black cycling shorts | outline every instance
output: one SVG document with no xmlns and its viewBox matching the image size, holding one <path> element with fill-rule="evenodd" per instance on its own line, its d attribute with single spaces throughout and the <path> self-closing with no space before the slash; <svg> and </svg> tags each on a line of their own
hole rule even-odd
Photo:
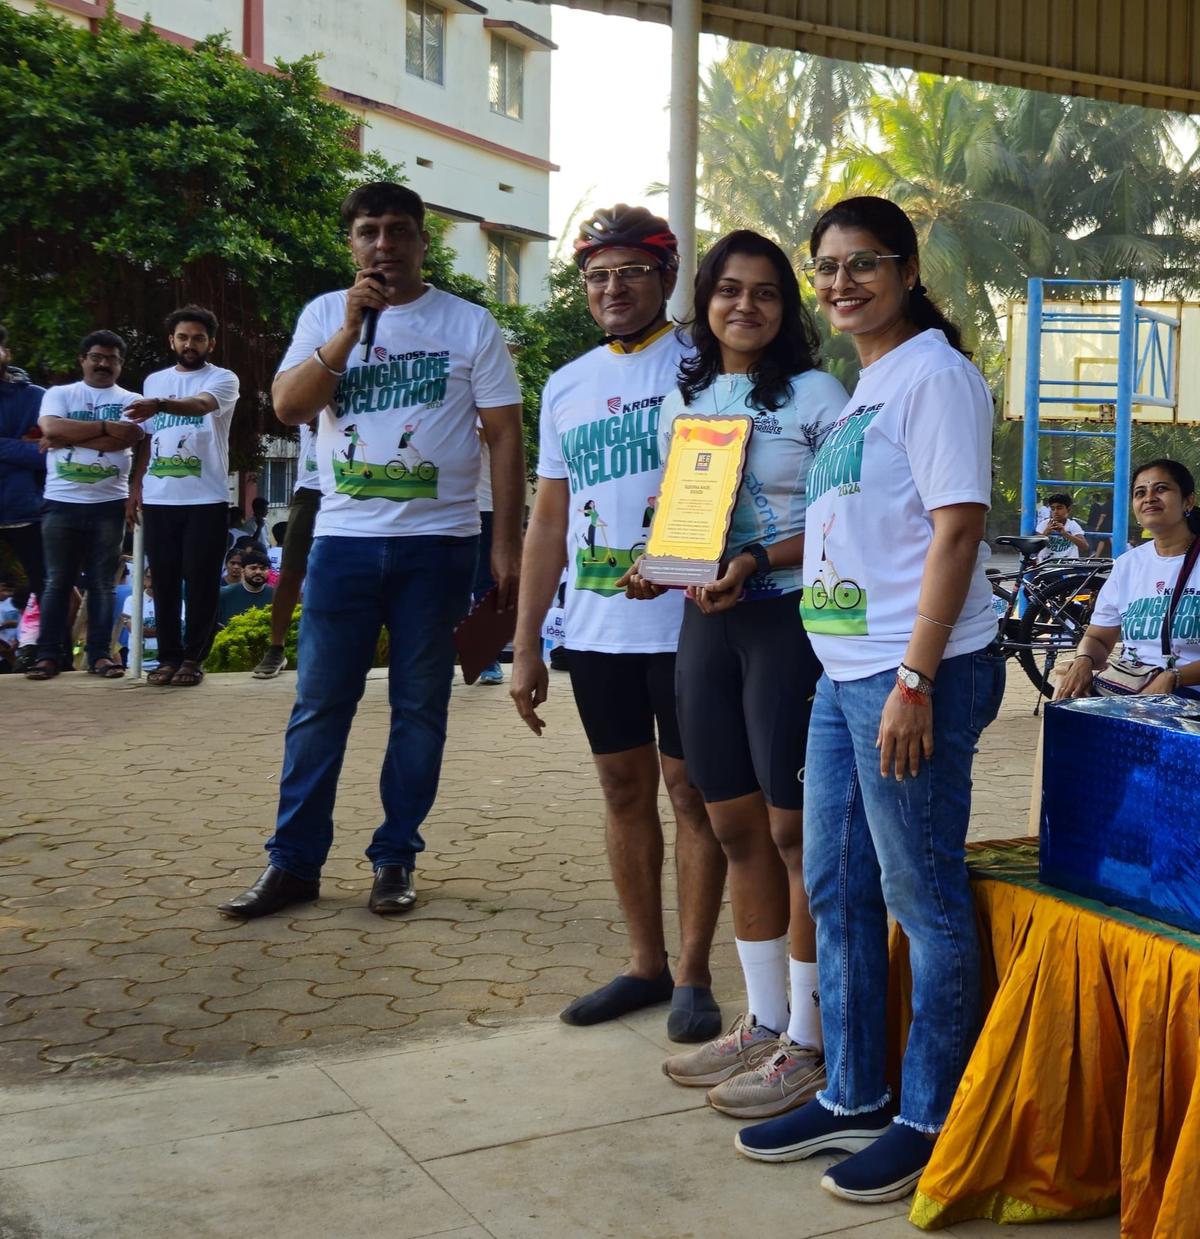
<svg viewBox="0 0 1200 1239">
<path fill-rule="evenodd" d="M 680 727 L 690 778 L 708 804 L 762 791 L 769 805 L 786 810 L 802 809 L 802 773 L 812 701 L 821 668 L 800 619 L 798 591 L 780 597 L 742 602 L 730 611 L 706 616 L 695 604 L 686 604 L 676 660 L 676 687 Z"/>
<path fill-rule="evenodd" d="M 567 665 L 579 714 L 593 754 L 601 755 L 624 752 L 656 741 L 661 754 L 682 760 L 683 750 L 675 711 L 675 653 L 642 653 L 620 654 L 566 649 Z"/>
</svg>

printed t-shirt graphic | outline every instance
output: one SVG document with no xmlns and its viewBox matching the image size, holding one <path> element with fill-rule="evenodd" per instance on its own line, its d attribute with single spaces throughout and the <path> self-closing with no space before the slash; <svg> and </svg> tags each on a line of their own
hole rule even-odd
<svg viewBox="0 0 1200 1239">
<path fill-rule="evenodd" d="M 992 397 L 979 371 L 936 330 L 926 330 L 862 370 L 858 386 L 818 452 L 809 474 L 802 614 L 815 651 L 832 680 L 855 680 L 898 667 L 910 639 L 925 561 L 933 534 L 932 509 L 963 503 L 990 505 Z M 981 543 L 966 599 L 944 657 L 982 650 L 995 638 L 996 621 L 983 565 L 990 551 Z"/>
<path fill-rule="evenodd" d="M 1146 664 L 1161 666 L 1164 662 L 1161 643 L 1162 626 L 1185 556 L 1161 557 L 1151 542 L 1124 553 L 1115 560 L 1109 577 L 1099 593 L 1091 622 L 1101 627 L 1120 627 L 1123 650 L 1126 656 Z M 1200 659 L 1200 567 L 1194 566 L 1175 613 L 1172 625 L 1172 650 L 1181 665 Z M 1123 610 L 1119 609 L 1121 599 L 1126 601 Z"/>
<path fill-rule="evenodd" d="M 301 425 L 299 431 L 297 461 L 297 478 L 294 490 L 307 489 L 321 490 L 321 485 L 316 453 L 317 437 L 307 425 Z"/>
<path fill-rule="evenodd" d="M 75 503 L 93 503 L 123 499 L 128 496 L 128 478 L 132 462 L 132 449 L 104 452 L 76 445 L 48 449 L 46 455 L 47 474 L 44 495 L 47 500 Z M 116 386 L 106 388 L 94 387 L 82 381 L 49 388 L 43 397 L 39 417 L 54 417 L 79 421 L 122 421 L 125 407 L 138 398 L 137 394 Z"/>
<path fill-rule="evenodd" d="M 180 370 L 172 366 L 146 377 L 143 394 L 148 398 L 185 399 L 208 393 L 217 401 L 217 409 L 203 415 L 156 414 L 145 423 L 146 433 L 151 436 L 149 461 L 143 483 L 143 503 L 178 506 L 228 501 L 229 432 L 240 388 L 236 374 L 208 362 L 198 370 Z"/>
<path fill-rule="evenodd" d="M 331 404 L 320 416 L 317 455 L 323 497 L 315 535 L 361 536 L 474 535 L 480 531 L 476 494 L 480 465 L 480 442 L 476 432 L 477 410 L 521 403 L 521 393 L 508 349 L 492 316 L 483 308 L 429 286 L 418 300 L 381 311 L 372 357 L 363 364 L 355 348 Z M 346 293 L 340 290 L 318 297 L 303 310 L 280 371 L 288 370 L 308 359 L 340 329 L 344 321 Z"/>
<path fill-rule="evenodd" d="M 679 359 L 689 351 L 670 328 L 629 354 L 609 346 L 599 346 L 553 374 L 543 389 L 538 476 L 568 481 L 570 496 L 567 549 L 568 579 L 565 613 L 569 649 L 619 653 L 674 652 L 684 603 L 682 591 L 673 590 L 653 601 L 628 600 L 615 584 L 644 550 L 649 527 L 644 518 L 660 488 L 662 468 L 658 441 L 662 401 L 677 384 Z"/>
<path fill-rule="evenodd" d="M 846 392 L 836 378 L 817 369 L 792 378 L 792 395 L 778 411 L 759 411 L 748 402 L 754 385 L 746 375 L 721 375 L 688 407 L 676 387 L 664 401 L 659 433 L 660 454 L 665 463 L 673 423 L 677 416 L 748 413 L 754 420 L 742 481 L 727 540 L 730 555 L 755 542 L 766 546 L 806 531 L 806 482 L 815 454 L 845 405 Z M 801 589 L 803 572 L 799 565 L 788 568 L 774 568 L 769 575 L 757 574 L 746 582 L 746 596 L 751 599 L 775 597 Z"/>
<path fill-rule="evenodd" d="M 1066 537 L 1063 533 L 1079 536 L 1084 532 L 1081 526 L 1073 519 L 1068 519 L 1064 524 L 1064 532 L 1051 532 L 1047 530 L 1048 521 L 1039 525 L 1037 532 L 1049 537 L 1048 545 L 1037 555 L 1037 562 L 1043 562 L 1049 559 L 1076 559 L 1080 557 L 1080 552 L 1077 546 Z"/>
</svg>

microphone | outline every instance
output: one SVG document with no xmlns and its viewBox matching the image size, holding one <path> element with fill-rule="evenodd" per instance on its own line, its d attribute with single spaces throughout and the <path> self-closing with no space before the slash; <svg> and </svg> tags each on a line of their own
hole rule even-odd
<svg viewBox="0 0 1200 1239">
<path fill-rule="evenodd" d="M 378 309 L 371 307 L 364 310 L 359 339 L 360 353 L 360 360 L 365 363 L 369 360 L 371 350 L 374 344 L 378 325 L 379 313 Z M 381 274 L 371 273 L 367 278 L 377 282 L 381 288 L 386 289 L 386 280 Z"/>
</svg>

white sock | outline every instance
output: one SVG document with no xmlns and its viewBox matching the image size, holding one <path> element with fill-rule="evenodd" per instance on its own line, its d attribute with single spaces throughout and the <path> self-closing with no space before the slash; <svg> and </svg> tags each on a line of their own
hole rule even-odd
<svg viewBox="0 0 1200 1239">
<path fill-rule="evenodd" d="M 788 938 L 784 935 L 776 939 L 764 941 L 735 941 L 746 985 L 748 1009 L 760 1025 L 774 1032 L 783 1032 L 788 1022 L 786 961 L 788 957 Z"/>
<path fill-rule="evenodd" d="M 823 1042 L 819 1001 L 818 968 L 816 962 L 803 962 L 789 957 L 791 1009 L 787 1030 L 789 1038 L 798 1044 L 823 1051 Z"/>
</svg>

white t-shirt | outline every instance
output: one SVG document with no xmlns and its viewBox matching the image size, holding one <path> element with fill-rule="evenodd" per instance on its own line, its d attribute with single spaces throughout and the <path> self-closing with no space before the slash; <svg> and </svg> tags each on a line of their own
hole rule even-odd
<svg viewBox="0 0 1200 1239">
<path fill-rule="evenodd" d="M 320 415 L 317 455 L 323 497 L 315 528 L 316 536 L 392 537 L 421 535 L 474 536 L 480 530 L 476 498 L 480 453 L 476 410 L 520 404 L 521 393 L 509 351 L 489 311 L 431 286 L 415 302 L 386 308 L 380 315 L 372 358 L 363 364 L 356 345 L 332 402 Z M 343 326 L 347 292 L 338 290 L 317 298 L 302 311 L 280 373 L 304 362 Z"/>
<path fill-rule="evenodd" d="M 104 453 L 75 444 L 64 448 L 48 449 L 46 455 L 47 474 L 44 495 L 49 500 L 72 503 L 95 503 L 125 499 L 128 495 L 128 479 L 132 462 L 132 450 L 128 448 Z M 38 419 L 54 417 L 79 421 L 122 421 L 125 407 L 138 398 L 135 393 L 114 385 L 106 388 L 92 386 L 81 380 L 73 383 L 49 388 L 43 398 Z"/>
<path fill-rule="evenodd" d="M 143 654 L 142 669 L 146 671 L 155 669 L 158 665 L 158 645 L 156 631 L 155 606 L 153 597 L 144 593 L 142 606 L 143 626 Z M 133 598 L 132 594 L 124 600 L 121 616 L 130 622 L 130 631 L 133 614 Z"/>
<path fill-rule="evenodd" d="M 145 378 L 144 394 L 147 398 L 184 399 L 208 393 L 217 401 L 217 409 L 206 415 L 157 414 L 144 424 L 147 434 L 152 436 L 149 461 L 143 482 L 143 503 L 175 506 L 228 502 L 229 432 L 240 388 L 236 374 L 208 362 L 197 370 L 164 369 Z"/>
<path fill-rule="evenodd" d="M 306 424 L 299 427 L 299 435 L 297 465 L 297 476 L 294 492 L 304 489 L 321 490 L 321 483 L 316 454 L 317 436 Z"/>
<path fill-rule="evenodd" d="M 824 371 L 811 370 L 792 378 L 792 395 L 778 411 L 761 411 L 748 403 L 754 384 L 747 375 L 721 375 L 687 407 L 677 387 L 664 401 L 659 434 L 660 453 L 665 463 L 673 422 L 678 416 L 750 413 L 754 420 L 742 482 L 726 542 L 730 556 L 753 542 L 766 546 L 805 532 L 806 480 L 817 450 L 845 406 L 847 394 L 838 380 Z M 775 597 L 801 589 L 803 570 L 798 566 L 774 569 L 769 575 L 756 574 L 745 583 L 746 595 L 750 600 Z"/>
<path fill-rule="evenodd" d="M 1049 519 L 1040 523 L 1037 530 L 1038 534 L 1047 534 L 1050 543 L 1037 555 L 1037 562 L 1043 562 L 1050 559 L 1079 559 L 1080 553 L 1078 547 L 1060 532 L 1047 532 Z M 1081 526 L 1074 520 L 1069 518 L 1064 524 L 1065 534 L 1081 536 L 1084 532 Z"/>
<path fill-rule="evenodd" d="M 569 649 L 613 653 L 675 652 L 682 615 L 683 591 L 674 589 L 652 601 L 629 600 L 615 584 L 645 548 L 654 497 L 659 493 L 662 471 L 658 438 L 662 400 L 676 387 L 679 360 L 689 351 L 670 328 L 631 354 L 600 345 L 551 375 L 544 388 L 541 410 L 538 473 L 542 478 L 567 479 L 571 496 L 567 543 L 569 587 L 566 592 L 566 625 Z"/>
<path fill-rule="evenodd" d="M 476 492 L 476 500 L 480 512 L 493 512 L 493 498 L 490 453 L 490 449 L 487 444 L 481 441 L 480 448 L 480 472 Z"/>
<path fill-rule="evenodd" d="M 1100 591 L 1090 623 L 1104 627 L 1120 627 L 1122 645 L 1126 656 L 1149 665 L 1162 666 L 1165 661 L 1161 645 L 1162 626 L 1185 556 L 1161 557 L 1152 541 L 1119 555 L 1114 562 L 1109 578 Z M 1193 567 L 1173 618 L 1171 648 L 1181 665 L 1200 659 L 1200 563 Z"/>
<path fill-rule="evenodd" d="M 863 369 L 856 390 L 820 450 L 808 476 L 808 507 L 802 612 L 814 649 L 832 680 L 856 680 L 899 666 L 915 626 L 920 585 L 933 532 L 931 510 L 957 504 L 990 505 L 993 402 L 981 373 L 936 330 L 924 331 Z M 948 658 L 983 649 L 995 638 L 997 623 L 983 566 L 991 552 L 981 541 L 967 596 L 944 653 Z"/>
</svg>

